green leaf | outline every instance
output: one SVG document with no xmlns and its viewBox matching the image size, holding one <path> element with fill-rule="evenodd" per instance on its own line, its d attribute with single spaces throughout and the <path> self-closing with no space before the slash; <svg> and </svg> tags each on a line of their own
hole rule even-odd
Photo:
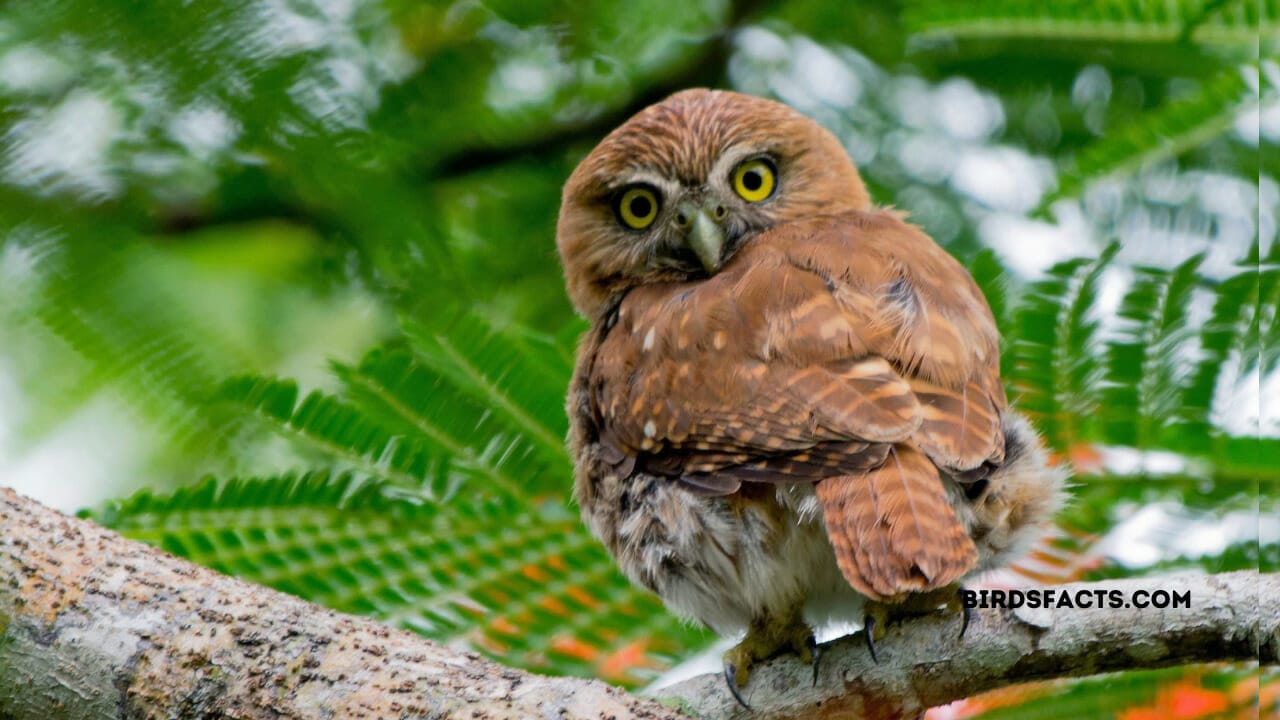
<svg viewBox="0 0 1280 720">
<path fill-rule="evenodd" d="M 567 461 L 565 439 L 568 429 L 563 396 L 573 369 L 553 340 L 527 331 L 498 333 L 479 315 L 467 313 L 454 318 L 434 318 L 431 323 L 420 320 L 405 320 L 404 329 L 420 361 L 447 378 L 460 390 L 484 406 L 502 415 L 506 423 L 530 439 L 549 461 Z"/>
<path fill-rule="evenodd" d="M 461 392 L 444 377 L 422 364 L 414 354 L 404 349 L 380 348 L 369 352 L 356 368 L 335 363 L 334 369 L 350 398 L 369 418 L 399 435 L 410 438 L 436 456 L 455 458 L 455 467 L 465 470 L 474 481 L 467 486 L 471 492 L 497 493 L 528 499 L 536 495 L 551 495 L 560 499 L 567 493 L 569 473 L 567 462 L 548 462 L 529 439 L 503 422 L 500 416 Z"/>
<path fill-rule="evenodd" d="M 1173 0 L 1169 2 L 1139 2 L 1131 0 L 1049 0 L 1045 1 L 1025 0 L 909 0 L 904 16 L 905 25 L 913 32 L 937 33 L 970 38 L 1038 38 L 1141 43 L 1168 42 L 1184 38 L 1203 43 L 1253 45 L 1260 34 L 1280 31 L 1280 5 L 1274 0 Z"/>
<path fill-rule="evenodd" d="M 445 497 L 451 492 L 448 456 L 432 455 L 414 438 L 397 435 L 370 419 L 367 414 L 335 397 L 315 391 L 298 403 L 298 388 L 293 381 L 246 376 L 226 381 L 219 397 L 239 406 L 288 437 L 302 442 L 337 467 L 355 469 L 368 476 L 392 480 L 403 486 L 420 489 L 430 497 Z"/>
<path fill-rule="evenodd" d="M 438 640 L 478 649 L 505 663 L 547 672 L 604 676 L 633 686 L 707 642 L 708 637 L 667 615 L 655 597 L 633 588 L 615 569 L 611 558 L 575 517 L 537 511 L 513 499 L 472 497 L 442 505 L 427 495 L 376 479 L 318 472 L 220 482 L 210 479 L 168 495 L 144 492 L 88 515 L 111 528 L 211 568 L 290 593 L 337 610 L 368 615 Z"/>
<path fill-rule="evenodd" d="M 1197 254 L 1171 271 L 1149 267 L 1134 268 L 1136 277 L 1117 312 L 1125 325 L 1117 330 L 1119 337 L 1107 342 L 1106 376 L 1100 418 L 1102 435 L 1108 442 L 1144 449 L 1157 445 L 1164 429 L 1180 420 L 1202 420 L 1183 417 L 1181 386 L 1191 359 L 1178 356 L 1187 349 L 1187 340 L 1194 336 L 1187 324 L 1188 307 L 1198 282 L 1196 273 L 1204 257 Z"/>
<path fill-rule="evenodd" d="M 1099 343 L 1096 337 L 1098 323 L 1092 312 L 1096 300 L 1098 279 L 1120 248 L 1113 243 L 1096 260 L 1078 259 L 1061 263 L 1048 270 L 1048 277 L 1033 284 L 1015 311 L 1007 364 L 1010 372 L 1006 379 L 1015 405 L 1032 414 L 1052 447 L 1066 450 L 1084 437 L 1100 401 L 1099 383 L 1103 369 L 1096 356 Z"/>
<path fill-rule="evenodd" d="M 1232 68 L 1203 82 L 1197 90 L 1189 95 L 1177 97 L 1115 129 L 1108 130 L 1105 136 L 1080 151 L 1062 173 L 1058 190 L 1043 201 L 1042 207 L 1047 207 L 1057 200 L 1077 195 L 1089 185 L 1103 179 L 1122 177 L 1202 145 L 1229 130 L 1241 113 L 1257 104 L 1257 93 L 1244 78 L 1245 70 L 1257 75 L 1257 65 L 1244 69 Z"/>
</svg>

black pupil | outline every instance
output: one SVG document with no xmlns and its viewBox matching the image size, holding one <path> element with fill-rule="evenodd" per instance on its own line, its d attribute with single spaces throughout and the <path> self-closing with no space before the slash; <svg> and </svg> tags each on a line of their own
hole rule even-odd
<svg viewBox="0 0 1280 720">
<path fill-rule="evenodd" d="M 761 173 L 757 170 L 752 170 L 745 173 L 742 179 L 742 183 L 747 190 L 752 191 L 759 190 L 763 184 L 763 178 Z"/>
<path fill-rule="evenodd" d="M 638 218 L 644 218 L 648 216 L 653 208 L 651 202 L 646 196 L 639 196 L 632 199 L 630 203 L 630 210 L 633 215 Z"/>
</svg>

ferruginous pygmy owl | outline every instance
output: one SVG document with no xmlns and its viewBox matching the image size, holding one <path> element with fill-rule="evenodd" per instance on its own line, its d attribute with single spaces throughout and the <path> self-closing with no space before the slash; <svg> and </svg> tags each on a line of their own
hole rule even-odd
<svg viewBox="0 0 1280 720">
<path fill-rule="evenodd" d="M 789 648 L 816 662 L 811 626 L 835 618 L 866 620 L 868 644 L 895 607 L 943 605 L 965 577 L 1009 562 L 1042 532 L 1061 498 L 1062 473 L 1048 466 L 1039 439 L 1026 421 L 1006 408 L 994 319 L 979 289 L 961 265 L 897 212 L 873 207 L 857 171 L 834 135 L 782 104 L 730 92 L 689 89 L 642 111 L 607 136 L 577 167 L 564 188 L 557 238 L 570 299 L 591 325 L 580 346 L 568 399 L 576 497 L 585 520 L 631 579 L 659 594 L 670 609 L 726 635 L 746 630 L 745 638 L 725 655 L 726 681 L 738 700 L 752 663 Z"/>
</svg>

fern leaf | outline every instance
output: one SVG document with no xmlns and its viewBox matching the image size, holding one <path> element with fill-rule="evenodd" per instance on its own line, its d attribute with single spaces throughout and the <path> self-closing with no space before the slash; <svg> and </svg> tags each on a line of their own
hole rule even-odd
<svg viewBox="0 0 1280 720">
<path fill-rule="evenodd" d="M 1044 200 L 1042 207 L 1047 207 L 1056 200 L 1077 195 L 1088 185 L 1103 179 L 1125 176 L 1165 159 L 1178 156 L 1228 131 L 1240 114 L 1257 103 L 1257 95 L 1240 70 L 1233 68 L 1205 81 L 1197 91 L 1189 96 L 1176 98 L 1116 129 L 1079 152 L 1061 174 L 1059 189 Z M 1256 66 L 1249 70 L 1256 74 Z"/>
<path fill-rule="evenodd" d="M 420 362 L 449 379 L 477 402 L 503 415 L 511 425 L 534 442 L 549 459 L 567 460 L 564 439 L 568 429 L 562 399 L 572 370 L 552 340 L 526 332 L 521 335 L 495 332 L 479 315 L 468 313 L 448 320 L 437 319 L 431 324 L 417 320 L 405 321 L 404 330 Z"/>
<path fill-rule="evenodd" d="M 423 365 L 416 354 L 401 349 L 381 348 L 369 352 L 357 367 L 333 365 L 353 403 L 384 427 L 440 454 L 458 458 L 457 467 L 469 469 L 471 475 L 485 484 L 470 486 L 473 492 L 499 492 L 518 497 L 529 498 L 543 493 L 563 497 L 568 486 L 569 465 L 562 449 L 559 459 L 489 408 L 475 402 L 471 396 L 458 390 L 448 378 Z"/>
<path fill-rule="evenodd" d="M 317 391 L 309 394 L 299 403 L 297 385 L 291 381 L 246 376 L 231 379 L 222 386 L 220 398 L 242 407 L 286 436 L 304 443 L 341 467 L 353 468 L 369 476 L 393 480 L 406 487 L 421 488 L 431 497 L 440 498 L 450 494 L 448 456 L 430 454 L 415 439 L 395 435 L 356 408 L 336 398 Z"/>
<path fill-rule="evenodd" d="M 1179 357 L 1192 333 L 1186 324 L 1189 302 L 1198 283 L 1196 272 L 1204 257 L 1198 254 L 1171 271 L 1146 267 L 1135 268 L 1136 278 L 1120 304 L 1119 315 L 1126 325 L 1118 330 L 1120 337 L 1107 343 L 1106 373 L 1101 416 L 1101 435 L 1108 442 L 1145 449 L 1156 445 L 1163 429 L 1181 418 L 1182 381 L 1189 358 Z"/>
<path fill-rule="evenodd" d="M 1217 434 L 1212 425 L 1211 414 L 1222 376 L 1233 355 L 1238 353 L 1247 365 L 1251 357 L 1256 358 L 1256 331 L 1260 307 L 1258 300 L 1262 274 L 1256 268 L 1244 268 L 1239 273 L 1219 282 L 1214 289 L 1216 296 L 1210 316 L 1199 333 L 1200 357 L 1182 394 L 1181 404 L 1187 425 L 1179 440 L 1184 451 L 1202 453 L 1209 452 Z"/>
<path fill-rule="evenodd" d="M 1120 247 L 1113 243 L 1095 260 L 1078 259 L 1058 264 L 1049 270 L 1047 278 L 1032 285 L 1014 315 L 1013 340 L 1010 346 L 1009 383 L 1015 403 L 1036 417 L 1051 446 L 1061 449 L 1067 448 L 1084 437 L 1087 424 L 1096 412 L 1100 400 L 1098 384 L 1104 369 L 1097 357 L 1097 322 L 1091 313 L 1097 294 L 1097 281 Z"/>
<path fill-rule="evenodd" d="M 217 448 L 226 436 L 225 418 L 205 409 L 207 388 L 215 387 L 221 365 L 216 360 L 235 356 L 219 343 L 218 333 L 206 331 L 199 320 L 158 301 L 154 280 L 162 275 L 155 252 L 130 237 L 106 239 L 93 235 L 93 241 L 42 242 L 30 252 L 38 279 L 30 283 L 37 290 L 14 312 L 20 324 L 52 335 L 76 356 L 79 373 L 72 386 L 41 396 L 43 425 L 63 421 L 82 403 L 109 387 L 125 390 L 116 394 L 142 419 L 164 429 L 171 448 L 197 456 L 203 451 Z"/>
<path fill-rule="evenodd" d="M 92 514 L 98 522 L 201 564 L 343 611 L 366 614 L 441 641 L 469 645 L 507 663 L 547 672 L 610 676 L 612 681 L 633 685 L 706 643 L 707 637 L 668 616 L 654 597 L 634 589 L 615 569 L 611 559 L 576 519 L 562 512 L 540 512 L 514 500 L 499 498 L 441 505 L 425 494 L 380 480 L 349 475 L 311 474 L 220 482 L 210 479 L 168 495 L 144 492 Z"/>
<path fill-rule="evenodd" d="M 1280 263 L 1274 263 L 1258 267 L 1258 275 L 1259 288 L 1257 310 L 1259 318 L 1258 326 L 1259 348 L 1257 366 L 1264 377 L 1274 373 L 1280 363 Z"/>
<path fill-rule="evenodd" d="M 1185 38 L 1199 43 L 1254 45 L 1260 33 L 1280 31 L 1280 4 L 1273 0 L 1250 1 L 1190 0 L 1150 3 L 1127 0 L 1094 0 L 1090 2 L 1013 0 L 944 1 L 912 0 L 904 14 L 904 23 L 910 31 L 973 38 L 1044 38 L 1083 41 L 1168 42 Z"/>
</svg>

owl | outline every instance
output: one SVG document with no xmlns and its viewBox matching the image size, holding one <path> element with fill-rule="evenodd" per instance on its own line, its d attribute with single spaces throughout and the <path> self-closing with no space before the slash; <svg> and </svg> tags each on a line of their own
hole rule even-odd
<svg viewBox="0 0 1280 720">
<path fill-rule="evenodd" d="M 567 400 L 576 500 L 586 523 L 631 580 L 657 593 L 669 609 L 724 634 L 746 633 L 724 657 L 726 682 L 739 703 L 753 663 L 791 649 L 817 666 L 812 628 L 833 620 L 864 620 L 869 650 L 895 608 L 951 606 L 961 580 L 1008 562 L 1044 531 L 1059 501 L 1063 481 L 1028 422 L 1009 408 L 999 374 L 999 340 L 990 308 L 966 269 L 899 213 L 873 206 L 858 172 L 836 136 L 783 104 L 731 92 L 697 89 L 680 92 L 638 113 L 602 140 L 579 164 L 564 187 L 556 237 L 569 297 L 590 326 L 581 342 Z"/>
</svg>

